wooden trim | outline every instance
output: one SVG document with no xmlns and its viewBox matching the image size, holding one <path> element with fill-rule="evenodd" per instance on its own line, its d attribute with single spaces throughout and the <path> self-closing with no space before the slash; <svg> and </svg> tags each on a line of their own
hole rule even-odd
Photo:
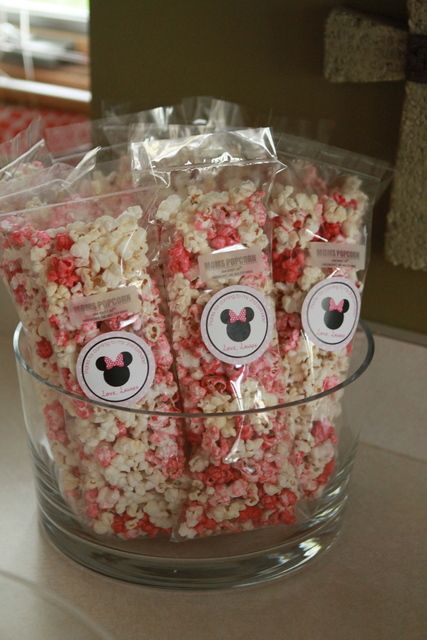
<svg viewBox="0 0 427 640">
<path fill-rule="evenodd" d="M 91 95 L 91 91 L 57 85 L 12 78 L 0 76 L 0 100 L 11 102 L 28 103 L 32 106 L 39 106 L 57 108 L 86 113 L 90 112 Z"/>
<path fill-rule="evenodd" d="M 63 30 L 36 27 L 31 29 L 31 34 L 47 39 L 52 38 L 60 40 L 69 40 L 73 42 L 75 47 L 74 51 L 82 55 L 85 59 L 81 62 L 65 62 L 59 63 L 53 68 L 44 67 L 41 65 L 34 64 L 34 76 L 32 81 L 86 90 L 90 89 L 89 64 L 89 42 L 87 34 L 78 34 Z M 0 72 L 14 79 L 27 80 L 23 63 L 19 59 L 16 61 L 4 57 L 0 59 Z"/>
<path fill-rule="evenodd" d="M 33 81 L 49 84 L 54 84 L 65 87 L 70 87 L 84 90 L 88 90 L 90 86 L 88 68 L 88 66 L 63 64 L 53 69 L 34 67 L 34 76 Z M 0 65 L 0 73 L 3 72 L 8 78 L 26 80 L 25 71 L 22 65 L 7 63 L 1 60 Z"/>
</svg>

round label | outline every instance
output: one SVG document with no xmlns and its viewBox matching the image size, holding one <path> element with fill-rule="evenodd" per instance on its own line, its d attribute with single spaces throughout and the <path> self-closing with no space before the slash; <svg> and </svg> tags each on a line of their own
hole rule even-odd
<svg viewBox="0 0 427 640">
<path fill-rule="evenodd" d="M 84 393 L 87 397 L 116 405 L 127 405 L 134 404 L 144 396 L 150 388 L 153 382 L 155 373 L 155 361 L 150 346 L 141 338 L 131 333 L 125 332 L 108 332 L 98 336 L 91 341 L 83 348 L 78 357 L 76 371 L 78 381 Z"/>
<path fill-rule="evenodd" d="M 321 281 L 310 290 L 304 301 L 302 309 L 302 326 L 309 339 L 315 344 L 326 351 L 337 351 L 346 347 L 351 341 L 357 328 L 360 312 L 361 302 L 360 293 L 352 281 L 347 279 L 332 277 Z"/>
<path fill-rule="evenodd" d="M 236 285 L 224 288 L 215 294 L 206 305 L 203 311 L 201 321 L 201 331 L 203 340 L 207 348 L 218 360 L 231 364 L 239 365 L 249 363 L 259 358 L 265 351 L 271 342 L 274 323 L 274 317 L 269 300 L 257 289 L 247 286 L 240 286 Z"/>
</svg>

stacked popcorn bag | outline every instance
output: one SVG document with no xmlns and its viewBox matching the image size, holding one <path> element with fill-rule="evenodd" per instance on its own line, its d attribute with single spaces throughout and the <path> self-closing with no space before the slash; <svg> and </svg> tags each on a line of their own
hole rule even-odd
<svg viewBox="0 0 427 640">
<path fill-rule="evenodd" d="M 271 206 L 273 218 L 273 270 L 276 292 L 276 319 L 283 364 L 287 381 L 287 400 L 291 401 L 318 395 L 337 386 L 344 381 L 349 369 L 352 345 L 351 338 L 356 328 L 368 254 L 372 207 L 387 170 L 386 165 L 365 157 L 291 135 L 282 134 L 277 141 L 278 156 L 288 165 L 287 171 L 280 174 L 273 187 Z M 297 423 L 294 440 L 294 460 L 302 494 L 308 497 L 318 497 L 334 471 L 337 446 L 337 435 L 334 424 L 341 412 L 341 390 L 305 406 L 305 419 Z M 348 318 L 353 325 L 340 333 Z M 320 302 L 320 311 L 313 308 L 317 298 Z"/>
<path fill-rule="evenodd" d="M 156 219 L 160 225 L 166 295 L 170 312 L 172 343 L 176 361 L 182 404 L 185 412 L 211 416 L 187 418 L 184 435 L 190 446 L 188 465 L 190 484 L 177 535 L 187 538 L 225 532 L 237 532 L 277 523 L 295 521 L 294 508 L 298 490 L 294 471 L 289 462 L 292 450 L 292 439 L 286 428 L 284 411 L 258 413 L 257 409 L 284 403 L 285 393 L 277 334 L 274 325 L 274 292 L 271 265 L 271 228 L 265 200 L 271 183 L 280 166 L 274 157 L 268 129 L 220 134 L 206 134 L 182 142 L 164 141 L 145 146 L 155 172 L 163 172 L 171 194 L 163 198 L 157 210 Z M 252 409 L 252 414 L 235 414 Z M 265 328 L 265 335 L 256 335 Z"/>
<path fill-rule="evenodd" d="M 48 380 L 71 393 L 83 395 L 76 373 L 78 355 L 87 344 L 104 335 L 125 335 L 129 332 L 140 339 L 153 360 L 144 398 L 133 404 L 133 408 L 166 413 L 163 418 L 105 408 L 43 389 L 43 413 L 62 492 L 77 514 L 98 533 L 114 533 L 130 538 L 142 533 L 154 535 L 161 531 L 170 531 L 181 497 L 180 481 L 184 470 L 183 438 L 179 420 L 172 415 L 176 413 L 177 387 L 172 370 L 172 359 L 155 275 L 149 271 L 148 226 L 141 222 L 153 203 L 153 189 L 138 190 L 27 210 L 19 221 L 23 223 L 6 235 L 4 255 L 9 265 L 14 261 L 16 252 L 23 257 L 18 274 L 6 272 L 13 291 L 17 277 L 24 282 L 23 304 L 18 307 L 36 354 L 35 369 L 41 375 L 50 363 Z M 117 353 L 110 358 L 106 354 L 97 365 L 100 375 L 107 377 L 111 362 L 117 361 Z M 103 308 L 98 321 L 87 315 L 85 304 L 91 309 L 97 305 Z M 119 369 L 126 375 L 128 351 L 122 355 Z"/>
<path fill-rule="evenodd" d="M 39 401 L 60 492 L 82 525 L 100 535 L 114 535 L 126 539 L 161 535 L 177 540 L 298 522 L 307 500 L 320 497 L 334 470 L 338 441 L 335 425 L 340 412 L 340 391 L 330 392 L 345 379 L 358 317 L 366 260 L 370 216 L 382 169 L 362 172 L 341 161 L 339 154 L 331 162 L 331 148 L 284 136 L 278 143 L 278 157 L 268 128 L 213 132 L 172 139 L 132 124 L 129 147 L 124 141 L 113 161 L 109 149 L 94 150 L 67 166 L 66 157 L 31 167 L 31 157 L 2 193 L 0 181 L 0 267 L 25 329 L 33 370 L 49 384 L 38 384 Z M 182 137 L 195 129 L 175 129 Z M 320 398 L 310 403 L 297 402 L 316 395 Z"/>
</svg>

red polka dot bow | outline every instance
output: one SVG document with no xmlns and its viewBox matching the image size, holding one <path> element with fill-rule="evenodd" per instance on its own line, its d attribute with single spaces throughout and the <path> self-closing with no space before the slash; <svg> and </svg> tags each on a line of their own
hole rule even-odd
<svg viewBox="0 0 427 640">
<path fill-rule="evenodd" d="M 330 297 L 329 306 L 329 311 L 337 311 L 342 313 L 343 311 L 344 299 L 343 299 L 337 303 L 331 298 Z"/>
<path fill-rule="evenodd" d="M 123 355 L 121 352 L 114 361 L 105 355 L 104 360 L 107 370 L 109 370 L 115 367 L 125 367 L 124 362 Z"/>
<path fill-rule="evenodd" d="M 239 314 L 234 313 L 232 310 L 229 310 L 229 319 L 230 323 L 234 323 L 238 321 L 245 322 L 246 322 L 246 310 L 245 308 L 241 310 Z"/>
</svg>

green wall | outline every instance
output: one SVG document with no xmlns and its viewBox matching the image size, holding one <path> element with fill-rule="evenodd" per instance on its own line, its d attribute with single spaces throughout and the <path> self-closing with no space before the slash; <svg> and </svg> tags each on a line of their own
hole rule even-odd
<svg viewBox="0 0 427 640">
<path fill-rule="evenodd" d="M 393 161 L 396 152 L 404 88 L 403 83 L 332 84 L 323 79 L 322 68 L 324 23 L 330 9 L 341 3 L 333 0 L 133 0 L 91 0 L 91 27 L 93 114 L 99 116 L 103 102 L 133 102 L 139 108 L 175 102 L 185 95 L 212 95 L 247 104 L 262 111 L 273 109 L 274 113 L 315 120 L 326 118 L 335 121 L 331 142 L 339 146 Z M 427 274 L 391 266 L 384 258 L 384 233 L 389 194 L 385 194 L 375 209 L 372 258 L 364 297 L 363 315 L 368 319 L 410 330 L 427 333 Z M 405 20 L 405 0 L 354 0 L 348 3 L 353 8 Z"/>
</svg>

